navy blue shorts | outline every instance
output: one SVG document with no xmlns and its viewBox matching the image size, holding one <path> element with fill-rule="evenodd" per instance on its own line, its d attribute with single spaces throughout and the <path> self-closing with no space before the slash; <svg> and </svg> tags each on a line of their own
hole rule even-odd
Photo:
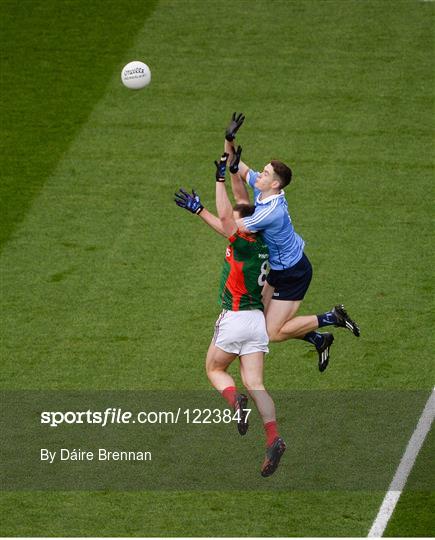
<svg viewBox="0 0 435 540">
<path fill-rule="evenodd" d="M 270 270 L 267 276 L 267 281 L 275 290 L 271 299 L 282 300 L 302 300 L 308 290 L 312 277 L 312 265 L 304 253 L 301 259 L 295 265 L 290 268 L 282 270 Z"/>
</svg>

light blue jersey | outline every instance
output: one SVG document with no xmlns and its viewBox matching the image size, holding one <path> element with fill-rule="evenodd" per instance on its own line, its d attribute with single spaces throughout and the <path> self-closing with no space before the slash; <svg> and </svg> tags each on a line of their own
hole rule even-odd
<svg viewBox="0 0 435 540">
<path fill-rule="evenodd" d="M 270 196 L 260 201 L 261 192 L 255 188 L 255 182 L 260 173 L 252 170 L 248 171 L 247 181 L 254 191 L 255 205 L 255 211 L 253 215 L 243 219 L 244 226 L 251 232 L 261 232 L 264 240 L 269 249 L 269 259 L 270 267 L 275 270 L 281 270 L 289 268 L 295 265 L 302 258 L 304 246 L 304 241 L 294 230 L 288 210 L 288 206 L 283 189 L 279 194 Z"/>
</svg>

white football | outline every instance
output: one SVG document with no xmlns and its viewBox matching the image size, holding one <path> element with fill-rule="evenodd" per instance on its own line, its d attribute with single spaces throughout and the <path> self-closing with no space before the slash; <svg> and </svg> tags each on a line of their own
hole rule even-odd
<svg viewBox="0 0 435 540">
<path fill-rule="evenodd" d="M 133 61 L 124 66 L 121 73 L 121 78 L 122 82 L 127 88 L 136 90 L 143 88 L 149 84 L 151 80 L 151 72 L 148 66 L 144 63 L 140 61 Z"/>
</svg>

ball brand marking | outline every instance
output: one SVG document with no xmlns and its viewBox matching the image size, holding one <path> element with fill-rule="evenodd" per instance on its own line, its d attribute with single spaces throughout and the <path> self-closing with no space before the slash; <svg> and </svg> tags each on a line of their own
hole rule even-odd
<svg viewBox="0 0 435 540">
<path fill-rule="evenodd" d="M 145 72 L 145 70 L 144 69 L 140 67 L 136 67 L 135 69 L 126 70 L 124 71 L 124 75 L 130 75 L 138 73 L 144 74 Z"/>
<path fill-rule="evenodd" d="M 124 71 L 124 78 L 127 80 L 140 78 L 145 76 L 145 69 L 140 67 L 136 67 L 135 69 L 131 69 L 127 70 Z"/>
</svg>

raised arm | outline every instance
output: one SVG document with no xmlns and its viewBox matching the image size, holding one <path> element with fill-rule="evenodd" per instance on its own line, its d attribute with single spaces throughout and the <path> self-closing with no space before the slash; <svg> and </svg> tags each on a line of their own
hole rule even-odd
<svg viewBox="0 0 435 540">
<path fill-rule="evenodd" d="M 229 168 L 230 172 L 231 180 L 231 184 L 234 197 L 237 203 L 250 204 L 250 199 L 248 190 L 246 184 L 242 179 L 240 172 L 240 168 L 242 147 L 239 145 L 235 151 L 230 162 Z M 245 167 L 247 166 L 243 164 Z"/>
<path fill-rule="evenodd" d="M 245 116 L 241 112 L 238 116 L 237 113 L 233 113 L 231 121 L 226 130 L 225 137 L 225 153 L 229 154 L 230 163 L 232 161 L 236 153 L 236 150 L 234 146 L 234 142 L 237 132 L 245 120 Z M 239 173 L 241 178 L 246 182 L 249 168 L 239 157 L 239 162 L 238 167 Z M 234 194 L 236 199 L 237 199 L 236 194 Z"/>
<path fill-rule="evenodd" d="M 201 212 L 199 217 L 208 225 L 213 229 L 219 234 L 225 237 L 227 236 L 223 227 L 220 219 L 205 208 L 203 208 L 205 209 Z"/>
<path fill-rule="evenodd" d="M 232 206 L 227 194 L 225 184 L 225 178 L 226 166 L 228 158 L 228 154 L 224 152 L 219 162 L 215 161 L 216 169 L 216 203 L 217 211 L 225 236 L 230 237 L 237 231 L 237 226 L 233 214 Z"/>
<path fill-rule="evenodd" d="M 199 195 L 193 190 L 191 195 L 181 187 L 175 195 L 175 203 L 180 207 L 185 209 L 191 213 L 197 215 L 208 225 L 218 233 L 224 236 L 226 236 L 220 219 L 207 210 L 201 203 Z"/>
</svg>

